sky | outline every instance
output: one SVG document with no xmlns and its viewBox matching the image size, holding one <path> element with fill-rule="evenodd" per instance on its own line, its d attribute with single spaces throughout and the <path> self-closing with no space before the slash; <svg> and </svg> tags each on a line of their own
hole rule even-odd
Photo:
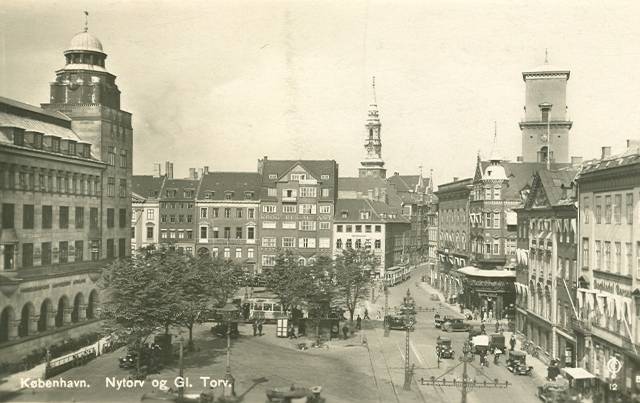
<svg viewBox="0 0 640 403">
<path fill-rule="evenodd" d="M 36 105 L 47 101 L 55 70 L 64 66 L 63 52 L 73 35 L 83 29 L 85 9 L 89 12 L 89 31 L 101 40 L 107 56 L 107 69 L 118 77 L 122 107 L 133 114 L 135 174 L 151 174 L 154 162 L 173 161 L 175 177 L 187 176 L 189 168 L 207 166 L 216 171 L 255 171 L 258 159 L 336 159 L 342 176 L 355 176 L 364 154 L 365 123 L 371 96 L 371 77 L 376 76 L 376 91 L 382 126 L 382 155 L 389 173 L 417 174 L 421 165 L 426 176 L 432 168 L 435 184 L 473 175 L 477 152 L 486 157 L 492 146 L 496 121 L 498 146 L 505 157 L 514 161 L 521 152 L 520 122 L 524 103 L 522 72 L 542 64 L 547 48 L 550 63 L 572 70 L 566 96 L 571 121 L 570 155 L 598 158 L 601 146 L 611 146 L 614 153 L 623 150 L 627 138 L 640 138 L 640 80 L 636 79 L 640 66 L 640 3 L 631 1 L 462 1 L 244 1 L 0 0 L 0 95 Z"/>
</svg>

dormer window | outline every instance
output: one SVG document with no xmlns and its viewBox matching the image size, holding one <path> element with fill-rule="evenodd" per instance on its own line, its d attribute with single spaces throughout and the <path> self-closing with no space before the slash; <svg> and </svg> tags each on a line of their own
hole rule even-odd
<svg viewBox="0 0 640 403">
<path fill-rule="evenodd" d="M 348 212 L 346 211 L 342 211 L 341 214 L 341 218 L 348 218 Z"/>
<path fill-rule="evenodd" d="M 301 173 L 297 174 L 291 174 L 290 176 L 290 180 L 292 181 L 296 181 L 305 180 L 306 178 L 306 174 L 304 173 Z"/>
<path fill-rule="evenodd" d="M 205 198 L 208 199 L 213 199 L 215 194 L 216 193 L 212 191 L 208 191 L 204 193 Z"/>
<path fill-rule="evenodd" d="M 244 192 L 244 198 L 247 200 L 249 200 L 253 198 L 254 193 L 252 192 Z"/>
<path fill-rule="evenodd" d="M 228 192 L 225 192 L 225 200 L 231 200 L 233 197 L 234 193 L 230 191 L 226 191 Z"/>
<path fill-rule="evenodd" d="M 24 146 L 24 134 L 22 131 L 14 130 L 13 135 L 13 139 L 14 145 L 20 146 Z"/>
<path fill-rule="evenodd" d="M 370 219 L 371 216 L 370 211 L 361 211 L 360 214 L 360 219 L 366 220 Z"/>
<path fill-rule="evenodd" d="M 329 180 L 330 178 L 330 176 L 325 174 L 323 175 L 321 175 L 321 179 L 324 180 Z"/>
<path fill-rule="evenodd" d="M 277 174 L 269 174 L 268 178 L 271 180 L 276 180 L 277 178 Z"/>
<path fill-rule="evenodd" d="M 54 152 L 59 153 L 60 151 L 60 138 L 58 137 L 52 136 L 51 141 L 51 151 Z"/>
</svg>

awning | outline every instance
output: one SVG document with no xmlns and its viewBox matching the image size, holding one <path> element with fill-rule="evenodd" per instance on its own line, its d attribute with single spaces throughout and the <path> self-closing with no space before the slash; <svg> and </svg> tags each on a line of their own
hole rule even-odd
<svg viewBox="0 0 640 403">
<path fill-rule="evenodd" d="M 575 380 L 584 379 L 591 379 L 595 378 L 595 376 L 587 371 L 583 368 L 579 367 L 575 368 L 570 367 L 566 367 L 561 370 L 571 378 Z"/>
<path fill-rule="evenodd" d="M 506 221 L 507 225 L 517 225 L 517 216 L 516 212 L 511 211 L 507 211 L 506 214 Z"/>
<path fill-rule="evenodd" d="M 597 295 L 597 304 L 598 310 L 600 313 L 600 314 L 604 316 L 605 314 L 606 298 L 602 295 Z"/>
</svg>

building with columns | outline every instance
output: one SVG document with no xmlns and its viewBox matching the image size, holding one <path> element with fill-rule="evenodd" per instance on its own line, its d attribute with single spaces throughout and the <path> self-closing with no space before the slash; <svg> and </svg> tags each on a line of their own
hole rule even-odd
<svg viewBox="0 0 640 403">
<path fill-rule="evenodd" d="M 70 46 L 65 51 L 66 65 L 56 72 L 56 80 L 51 85 L 50 103 L 37 107 L 6 99 L 0 99 L 0 227 L 0 356 L 3 362 L 18 362 L 32 350 L 99 329 L 98 312 L 98 281 L 102 269 L 117 257 L 130 255 L 132 137 L 130 113 L 120 110 L 120 93 L 111 74 L 105 68 L 106 55 L 99 40 L 85 29 L 72 38 Z"/>
</svg>

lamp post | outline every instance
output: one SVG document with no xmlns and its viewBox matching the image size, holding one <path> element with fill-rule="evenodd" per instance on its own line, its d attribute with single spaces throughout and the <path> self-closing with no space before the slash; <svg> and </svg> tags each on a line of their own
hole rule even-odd
<svg viewBox="0 0 640 403">
<path fill-rule="evenodd" d="M 183 345 L 184 339 L 182 336 L 179 341 L 179 378 L 180 378 L 182 382 L 180 387 L 178 387 L 178 402 L 182 402 L 184 395 L 184 380 L 183 357 Z"/>
<path fill-rule="evenodd" d="M 389 337 L 390 330 L 389 326 L 388 309 L 388 300 L 389 292 L 388 288 L 386 284 L 384 284 L 384 294 L 385 298 L 384 313 L 383 323 L 384 327 L 384 337 Z"/>
<path fill-rule="evenodd" d="M 224 389 L 224 397 L 235 397 L 235 380 L 231 374 L 230 354 L 231 338 L 230 339 L 231 331 L 231 323 L 236 321 L 239 310 L 234 304 L 228 303 L 223 307 L 218 310 L 227 324 L 227 338 L 226 361 L 225 380 L 228 382 Z"/>
</svg>

